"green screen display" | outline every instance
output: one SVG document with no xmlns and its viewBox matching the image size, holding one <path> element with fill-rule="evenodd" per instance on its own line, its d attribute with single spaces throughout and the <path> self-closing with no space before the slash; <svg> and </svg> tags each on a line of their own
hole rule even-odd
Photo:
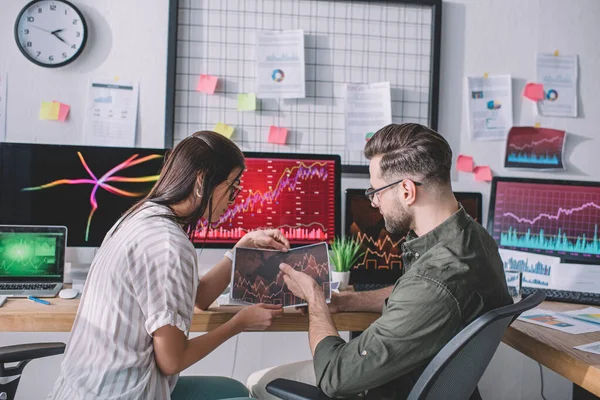
<svg viewBox="0 0 600 400">
<path fill-rule="evenodd" d="M 57 263 L 57 236 L 52 234 L 36 233 L 0 233 L 0 277 L 33 277 L 37 276 L 50 277 L 55 276 L 60 277 L 59 269 Z"/>
</svg>

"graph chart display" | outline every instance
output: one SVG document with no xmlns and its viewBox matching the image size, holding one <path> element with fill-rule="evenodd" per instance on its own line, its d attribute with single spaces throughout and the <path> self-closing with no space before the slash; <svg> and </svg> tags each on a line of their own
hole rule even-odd
<svg viewBox="0 0 600 400">
<path fill-rule="evenodd" d="M 402 253 L 401 246 L 405 238 L 390 234 L 385 228 L 385 222 L 379 210 L 373 207 L 362 189 L 347 189 L 346 194 L 346 234 L 356 239 L 362 244 L 363 256 L 351 272 L 351 282 L 393 284 L 401 275 L 403 270 Z M 455 196 L 464 207 L 466 212 L 479 222 L 481 222 L 481 193 L 454 192 Z"/>
<path fill-rule="evenodd" d="M 598 235 L 598 226 L 600 222 L 600 187 L 595 184 L 575 183 L 538 180 L 519 180 L 515 178 L 496 178 L 493 183 L 489 228 L 500 247 L 526 251 L 534 251 L 559 257 L 577 260 L 591 260 L 600 261 L 600 239 Z"/>
<path fill-rule="evenodd" d="M 293 158 L 271 158 L 248 156 L 246 160 L 246 169 L 241 178 L 242 190 L 235 202 L 221 217 L 218 222 L 214 223 L 209 227 L 207 222 L 203 220 L 194 236 L 195 243 L 224 244 L 228 246 L 234 244 L 246 233 L 257 229 L 274 228 L 280 229 L 292 244 L 308 244 L 332 240 L 336 233 L 336 221 L 339 212 L 336 208 L 336 198 L 339 194 L 339 170 L 339 158 L 337 164 L 334 157 L 327 159 Z"/>
<path fill-rule="evenodd" d="M 0 277 L 31 277 L 35 276 L 46 277 L 60 277 L 57 265 L 57 236 L 32 233 L 14 233 L 0 232 Z"/>
<path fill-rule="evenodd" d="M 69 231 L 68 246 L 99 246 L 107 232 L 123 213 L 137 201 L 147 194 L 158 178 L 163 161 L 164 149 L 117 148 L 84 146 L 70 146 L 0 143 L 0 224 L 46 225 L 66 225 Z"/>
<path fill-rule="evenodd" d="M 509 132 L 506 143 L 505 166 L 507 168 L 548 169 L 563 169 L 563 153 L 565 142 L 565 131 L 545 128 L 525 127 L 513 127 Z"/>
<path fill-rule="evenodd" d="M 280 263 L 285 263 L 297 270 L 305 273 L 312 277 L 323 290 L 327 300 L 331 297 L 329 270 L 329 264 L 327 243 L 318 244 L 300 247 L 285 253 L 276 251 L 267 251 L 254 249 L 236 248 L 233 274 L 231 295 L 233 299 L 253 304 L 257 303 L 280 304 L 285 307 L 305 304 L 304 300 L 293 295 L 287 288 L 284 282 L 283 275 L 279 268 Z"/>
</svg>

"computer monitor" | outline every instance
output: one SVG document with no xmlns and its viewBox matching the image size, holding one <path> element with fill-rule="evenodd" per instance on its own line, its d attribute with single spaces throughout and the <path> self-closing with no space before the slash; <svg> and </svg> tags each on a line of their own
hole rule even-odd
<svg viewBox="0 0 600 400">
<path fill-rule="evenodd" d="M 64 259 L 67 235 L 67 228 L 63 226 L 26 226 L 0 225 L 0 282 L 14 281 L 25 282 L 29 281 L 44 282 L 63 282 Z"/>
<path fill-rule="evenodd" d="M 218 221 L 209 227 L 205 220 L 195 233 L 193 240 L 196 246 L 231 248 L 245 233 L 261 228 L 277 228 L 281 230 L 293 246 L 306 245 L 325 241 L 329 242 L 341 233 L 341 217 L 340 213 L 341 195 L 341 163 L 339 155 L 290 154 L 276 153 L 258 153 L 246 152 L 246 169 L 241 178 L 242 190 L 235 202 Z"/>
<path fill-rule="evenodd" d="M 159 149 L 50 145 L 9 143 L 0 143 L 0 224 L 39 225 L 63 225 L 69 228 L 68 246 L 98 247 L 108 231 L 121 215 L 137 201 L 147 194 L 157 180 L 166 150 Z"/>
<path fill-rule="evenodd" d="M 492 182 L 488 223 L 488 229 L 501 248 L 532 252 L 559 257 L 565 261 L 584 263 L 600 263 L 600 239 L 598 229 L 600 222 L 600 182 L 495 177 Z"/>
<path fill-rule="evenodd" d="M 365 253 L 358 264 L 352 269 L 350 279 L 351 283 L 362 283 L 393 284 L 402 274 L 403 270 L 401 245 L 406 238 L 392 235 L 386 230 L 384 220 L 378 209 L 371 207 L 371 203 L 365 195 L 365 189 L 346 189 L 346 209 L 345 230 L 346 234 L 359 240 L 362 244 L 362 249 Z M 454 192 L 455 196 L 465 209 L 465 211 L 481 224 L 482 216 L 482 193 L 460 192 Z"/>
</svg>

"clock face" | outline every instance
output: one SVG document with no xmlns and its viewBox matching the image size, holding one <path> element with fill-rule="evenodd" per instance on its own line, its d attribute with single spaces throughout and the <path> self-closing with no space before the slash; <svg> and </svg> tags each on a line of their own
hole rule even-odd
<svg viewBox="0 0 600 400">
<path fill-rule="evenodd" d="M 23 55 L 36 64 L 46 67 L 58 67 L 69 63 L 76 59 L 83 50 L 87 39 L 87 26 L 83 16 L 75 6 L 65 0 L 34 0 L 25 6 L 17 18 L 15 25 L 15 37 L 17 44 Z"/>
</svg>

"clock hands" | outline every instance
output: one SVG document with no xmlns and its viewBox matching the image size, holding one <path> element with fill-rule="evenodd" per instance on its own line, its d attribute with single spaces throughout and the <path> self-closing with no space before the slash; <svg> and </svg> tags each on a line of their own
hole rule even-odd
<svg viewBox="0 0 600 400">
<path fill-rule="evenodd" d="M 69 46 L 71 45 L 57 34 L 65 30 L 63 27 L 63 29 L 59 29 L 52 31 L 47 30 L 34 25 L 31 25 L 32 27 L 37 29 L 48 33 L 52 35 L 62 42 Z"/>
</svg>

